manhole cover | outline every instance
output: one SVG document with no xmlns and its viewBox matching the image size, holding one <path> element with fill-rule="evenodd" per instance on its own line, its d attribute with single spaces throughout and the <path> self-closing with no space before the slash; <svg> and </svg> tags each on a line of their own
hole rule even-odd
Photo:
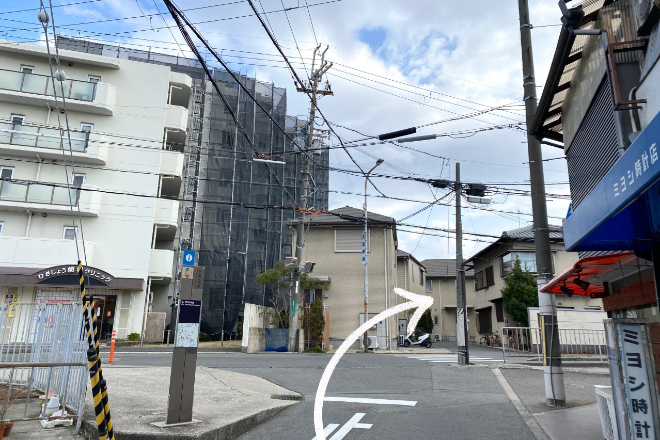
<svg viewBox="0 0 660 440">
<path fill-rule="evenodd" d="M 585 388 L 585 386 L 584 385 L 574 384 L 567 383 L 566 385 L 565 383 L 565 388 L 570 389 L 578 389 Z"/>
</svg>

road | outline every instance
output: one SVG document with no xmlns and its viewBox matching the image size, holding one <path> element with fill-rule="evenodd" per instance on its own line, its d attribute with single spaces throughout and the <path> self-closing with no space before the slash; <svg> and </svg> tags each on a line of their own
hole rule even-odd
<svg viewBox="0 0 660 440">
<path fill-rule="evenodd" d="M 507 397 L 489 366 L 460 367 L 448 362 L 434 362 L 402 355 L 370 354 L 348 354 L 343 357 L 335 371 L 329 385 L 327 395 L 339 401 L 325 401 L 323 417 L 327 429 L 334 428 L 328 440 L 355 439 L 445 439 L 534 440 L 534 436 Z M 259 426 L 242 436 L 240 440 L 292 439 L 313 440 L 315 436 L 313 425 L 313 406 L 317 386 L 330 355 L 324 354 L 260 354 L 222 353 L 200 350 L 198 365 L 259 376 L 281 386 L 304 395 L 305 400 L 289 409 L 276 418 Z M 153 350 L 148 353 L 116 352 L 114 365 L 106 368 L 138 366 L 170 366 L 171 354 Z M 483 349 L 478 352 L 480 357 L 498 357 L 492 350 Z M 107 363 L 107 352 L 101 356 Z M 359 399 L 350 403 L 344 400 Z"/>
</svg>

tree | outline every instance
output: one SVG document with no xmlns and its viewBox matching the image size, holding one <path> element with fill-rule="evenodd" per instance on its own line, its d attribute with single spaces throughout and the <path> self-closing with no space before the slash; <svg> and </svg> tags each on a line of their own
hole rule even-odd
<svg viewBox="0 0 660 440">
<path fill-rule="evenodd" d="M 430 310 L 428 308 L 422 315 L 419 322 L 418 321 L 417 327 L 415 333 L 417 337 L 422 334 L 431 333 L 433 330 L 434 325 Z"/>
<path fill-rule="evenodd" d="M 306 330 L 308 334 L 308 340 L 311 342 L 316 342 L 316 346 L 320 345 L 321 336 L 325 326 L 324 311 L 324 305 L 321 299 L 318 298 L 310 304 L 309 312 L 306 318 Z"/>
<path fill-rule="evenodd" d="M 271 324 L 275 325 L 279 328 L 289 328 L 289 322 L 290 312 L 289 289 L 291 288 L 293 269 L 289 269 L 285 267 L 283 262 L 278 261 L 274 268 L 268 270 L 256 276 L 255 280 L 258 285 L 265 286 L 271 290 L 272 296 L 268 301 L 273 309 L 270 316 Z M 302 289 L 318 289 L 327 290 L 329 286 L 317 278 L 311 277 L 306 273 L 301 274 L 301 283 Z M 303 305 L 299 303 L 299 316 L 302 316 L 302 309 Z"/>
<path fill-rule="evenodd" d="M 513 273 L 505 279 L 506 287 L 501 290 L 505 310 L 521 327 L 528 327 L 529 325 L 527 308 L 532 307 L 538 307 L 538 289 L 535 276 L 531 273 L 527 267 L 523 269 L 520 261 L 516 258 L 513 269 Z"/>
</svg>

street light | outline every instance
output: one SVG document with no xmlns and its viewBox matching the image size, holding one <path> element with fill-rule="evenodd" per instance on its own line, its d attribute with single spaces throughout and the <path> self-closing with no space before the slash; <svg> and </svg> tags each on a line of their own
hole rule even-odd
<svg viewBox="0 0 660 440">
<path fill-rule="evenodd" d="M 367 188 L 369 176 L 373 170 L 385 161 L 382 159 L 378 159 L 376 163 L 365 175 L 364 202 L 364 230 L 362 238 L 362 263 L 364 266 L 364 323 L 368 322 L 368 281 L 367 258 L 367 243 L 368 239 L 367 218 Z M 364 352 L 368 354 L 368 328 L 364 334 Z"/>
</svg>

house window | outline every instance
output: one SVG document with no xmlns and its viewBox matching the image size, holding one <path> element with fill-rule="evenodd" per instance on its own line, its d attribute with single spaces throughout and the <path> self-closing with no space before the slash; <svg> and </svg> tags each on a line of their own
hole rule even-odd
<svg viewBox="0 0 660 440">
<path fill-rule="evenodd" d="M 88 82 L 91 83 L 97 83 L 101 82 L 101 78 L 100 76 L 88 75 Z"/>
<path fill-rule="evenodd" d="M 475 290 L 481 290 L 489 287 L 495 284 L 494 279 L 494 270 L 493 266 L 490 266 L 485 269 L 476 273 L 475 274 L 474 282 L 475 284 Z"/>
<path fill-rule="evenodd" d="M 420 281 L 419 279 L 420 285 L 424 285 L 424 272 L 420 267 L 419 272 L 419 273 Z"/>
<path fill-rule="evenodd" d="M 78 234 L 77 227 L 69 226 L 65 226 L 63 232 L 63 237 L 61 238 L 68 240 L 75 240 Z"/>
<path fill-rule="evenodd" d="M 428 280 L 427 278 L 426 283 L 426 292 L 432 292 L 432 280 Z"/>
<path fill-rule="evenodd" d="M 434 325 L 439 325 L 439 323 L 438 316 L 434 316 Z"/>
<path fill-rule="evenodd" d="M 21 65 L 20 71 L 24 73 L 30 74 L 34 73 L 34 68 L 33 66 Z"/>
<path fill-rule="evenodd" d="M 23 115 L 11 114 L 11 123 L 15 125 L 23 125 L 25 121 L 25 116 Z"/>
<path fill-rule="evenodd" d="M 335 229 L 335 252 L 362 252 L 362 243 L 363 229 Z M 367 251 L 370 251 L 370 240 L 367 238 Z"/>
<path fill-rule="evenodd" d="M 1 237 L 3 232 L 4 226 L 4 222 L 0 222 L 0 235 Z"/>
<path fill-rule="evenodd" d="M 513 273 L 513 270 L 516 260 L 520 261 L 522 270 L 526 269 L 535 274 L 536 272 L 535 252 L 512 252 L 500 257 L 501 277 L 503 278 Z"/>
<path fill-rule="evenodd" d="M 501 299 L 494 301 L 493 302 L 495 306 L 496 316 L 497 322 L 504 322 L 504 316 L 503 301 L 504 300 Z"/>
<path fill-rule="evenodd" d="M 94 124 L 88 123 L 81 123 L 81 131 L 86 132 L 92 132 L 94 127 Z"/>
</svg>

